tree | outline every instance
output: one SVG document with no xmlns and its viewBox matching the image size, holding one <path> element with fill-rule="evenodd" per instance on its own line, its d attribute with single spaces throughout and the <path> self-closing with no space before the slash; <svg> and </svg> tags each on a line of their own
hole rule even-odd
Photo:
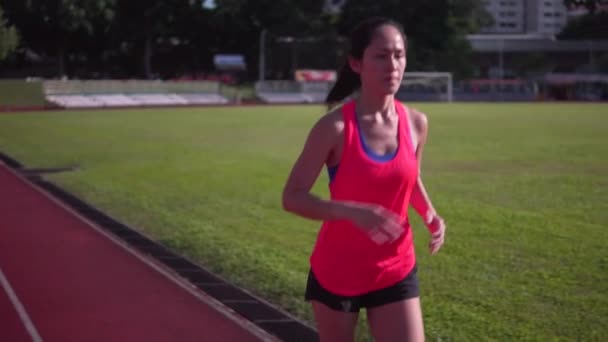
<svg viewBox="0 0 608 342">
<path fill-rule="evenodd" d="M 24 40 L 30 48 L 49 55 L 54 55 L 56 59 L 58 76 L 66 75 L 66 54 L 74 46 L 69 43 L 78 35 L 91 36 L 94 30 L 96 21 L 102 18 L 107 21 L 111 21 L 114 15 L 113 8 L 116 0 L 1 0 L 11 21 L 15 23 Z"/>
<path fill-rule="evenodd" d="M 123 46 L 128 55 L 137 56 L 134 64 L 138 74 L 148 78 L 154 77 L 153 64 L 153 55 L 161 45 L 166 44 L 170 45 L 174 42 L 178 42 L 182 36 L 183 32 L 179 32 L 177 28 L 184 28 L 183 23 L 192 18 L 188 13 L 202 10 L 202 1 L 186 0 L 117 0 L 117 16 L 113 28 L 117 46 Z M 198 27 L 192 26 L 185 29 L 197 31 Z M 197 32 L 201 34 L 211 34 L 206 32 Z M 186 14 L 185 18 L 181 17 Z"/>
<path fill-rule="evenodd" d="M 608 37 L 608 12 L 601 12 L 591 13 L 591 12 L 581 17 L 571 20 L 561 32 L 557 35 L 558 39 L 569 40 L 606 40 Z"/>
<path fill-rule="evenodd" d="M 213 55 L 217 50 L 218 37 L 223 35 L 213 26 L 215 22 L 212 10 L 194 2 L 175 11 L 175 17 L 180 19 L 170 25 L 162 32 L 160 41 L 157 40 L 155 64 L 160 74 L 171 75 L 182 75 L 211 69 L 213 65 Z M 176 59 L 182 62 L 176 65 Z"/>
<path fill-rule="evenodd" d="M 224 53 L 241 53 L 245 55 L 249 68 L 250 76 L 257 76 L 258 55 L 261 32 L 265 30 L 269 35 L 275 36 L 291 37 L 295 39 L 312 36 L 321 37 L 330 34 L 334 30 L 328 29 L 326 18 L 323 14 L 324 0 L 215 0 L 216 6 L 214 13 L 215 28 L 220 34 L 216 34 L 216 40 L 214 44 L 218 51 Z"/>
<path fill-rule="evenodd" d="M 17 46 L 19 41 L 17 32 L 14 26 L 9 26 L 4 18 L 4 14 L 2 9 L 0 6 L 0 61 L 4 60 L 8 56 L 15 50 Z"/>
<path fill-rule="evenodd" d="M 606 0 L 564 0 L 564 4 L 568 9 L 573 8 L 581 6 L 583 6 L 588 10 L 590 14 L 594 14 L 596 10 L 599 6 L 604 5 L 606 4 Z"/>
<path fill-rule="evenodd" d="M 464 77 L 471 73 L 471 64 L 469 60 L 471 49 L 465 34 L 477 32 L 479 27 L 488 24 L 489 17 L 480 0 L 432 0 L 418 1 L 396 0 L 349 0 L 343 7 L 339 23 L 339 30 L 341 34 L 346 34 L 353 28 L 355 24 L 370 16 L 383 16 L 391 18 L 401 23 L 408 38 L 408 69 L 419 71 L 453 71 L 457 77 Z"/>
</svg>

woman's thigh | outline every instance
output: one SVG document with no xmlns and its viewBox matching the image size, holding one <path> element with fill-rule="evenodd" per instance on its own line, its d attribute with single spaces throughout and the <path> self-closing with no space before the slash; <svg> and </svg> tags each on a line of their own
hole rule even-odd
<svg viewBox="0 0 608 342">
<path fill-rule="evenodd" d="M 334 310 L 319 301 L 311 300 L 312 305 L 317 328 L 321 342 L 334 342 L 350 342 L 354 341 L 354 336 L 358 318 L 358 312 L 343 312 Z"/>
<path fill-rule="evenodd" d="M 367 309 L 367 314 L 370 330 L 376 342 L 395 341 L 404 341 L 413 342 L 424 341 L 424 329 L 420 301 L 419 297 L 416 297 Z"/>
</svg>

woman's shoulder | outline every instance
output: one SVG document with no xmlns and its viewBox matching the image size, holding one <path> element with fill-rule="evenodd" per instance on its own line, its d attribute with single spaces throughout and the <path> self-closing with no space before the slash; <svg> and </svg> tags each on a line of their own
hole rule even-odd
<svg viewBox="0 0 608 342">
<path fill-rule="evenodd" d="M 341 140 L 339 138 L 343 136 L 344 126 L 344 120 L 340 109 L 338 108 L 327 113 L 320 117 L 313 126 L 309 133 L 307 140 L 309 144 L 315 148 L 320 149 L 327 147 L 332 147 Z"/>
<path fill-rule="evenodd" d="M 315 125 L 314 129 L 320 130 L 326 133 L 341 134 L 344 129 L 344 118 L 342 110 L 342 106 L 340 106 L 331 110 L 318 119 L 317 123 Z"/>
<path fill-rule="evenodd" d="M 416 108 L 411 107 L 407 107 L 408 109 L 408 113 L 410 117 L 410 121 L 413 125 L 417 133 L 421 134 L 426 132 L 428 128 L 428 119 L 426 114 Z"/>
</svg>

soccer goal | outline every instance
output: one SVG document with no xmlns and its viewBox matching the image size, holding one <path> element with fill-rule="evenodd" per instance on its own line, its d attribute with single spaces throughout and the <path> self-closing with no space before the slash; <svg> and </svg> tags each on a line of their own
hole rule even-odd
<svg viewBox="0 0 608 342">
<path fill-rule="evenodd" d="M 437 101 L 452 102 L 453 98 L 453 88 L 452 73 L 448 72 L 405 72 L 403 77 L 402 84 L 396 96 L 401 100 L 408 101 Z"/>
</svg>

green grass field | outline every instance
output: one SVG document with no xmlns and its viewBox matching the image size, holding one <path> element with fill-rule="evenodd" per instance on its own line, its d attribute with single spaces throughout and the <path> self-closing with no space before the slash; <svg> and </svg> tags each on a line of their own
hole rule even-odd
<svg viewBox="0 0 608 342">
<path fill-rule="evenodd" d="M 448 224 L 447 243 L 438 255 L 430 257 L 427 250 L 428 235 L 418 219 L 414 219 L 425 325 L 428 340 L 475 341 L 484 340 L 555 340 L 600 341 L 608 337 L 608 104 L 416 104 L 430 117 L 430 136 L 424 157 L 423 177 L 434 203 Z M 324 112 L 321 106 L 264 107 L 95 111 L 75 111 L 0 115 L 0 149 L 30 167 L 78 166 L 78 171 L 48 176 L 56 182 L 122 220 L 228 278 L 305 319 L 312 319 L 308 305 L 302 300 L 310 253 L 320 224 L 293 216 L 281 210 L 281 191 L 289 171 L 313 122 Z M 313 191 L 327 196 L 327 178 L 323 172 Z"/>
</svg>

